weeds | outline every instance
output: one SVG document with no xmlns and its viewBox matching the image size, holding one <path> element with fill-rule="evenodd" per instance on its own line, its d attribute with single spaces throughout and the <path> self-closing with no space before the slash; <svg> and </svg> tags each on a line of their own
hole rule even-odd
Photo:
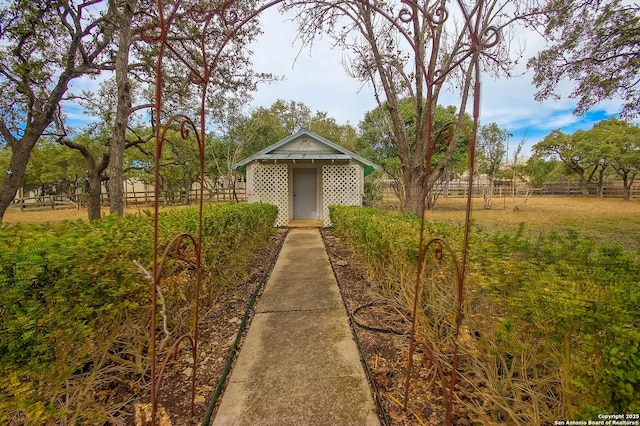
<svg viewBox="0 0 640 426">
<path fill-rule="evenodd" d="M 446 371 L 451 368 L 450 355 L 454 344 L 459 346 L 459 383 L 456 394 L 458 406 L 464 406 L 474 419 L 482 423 L 527 424 L 547 424 L 562 418 L 590 419 L 593 413 L 616 412 L 637 412 L 640 407 L 639 306 L 640 285 L 636 279 L 640 274 L 640 262 L 634 254 L 614 245 L 597 243 L 572 231 L 556 231 L 530 238 L 522 225 L 516 232 L 486 232 L 479 228 L 473 230 L 465 300 L 465 312 L 462 331 L 457 339 L 453 339 L 455 271 L 451 260 L 433 261 L 425 268 L 421 292 L 422 309 L 418 311 L 419 335 L 430 351 L 444 386 Z M 370 271 L 370 279 L 377 283 L 382 293 L 407 307 L 412 306 L 418 230 L 416 217 L 391 215 L 355 207 L 333 206 L 330 210 L 335 228 L 365 261 Z M 431 222 L 427 224 L 427 238 L 442 237 L 454 245 L 462 239 L 462 228 L 452 224 Z"/>
<path fill-rule="evenodd" d="M 138 395 L 148 390 L 148 349 L 150 308 L 148 276 L 139 271 L 150 269 L 152 224 L 151 216 L 142 214 L 107 218 L 91 223 L 80 221 L 32 226 L 3 227 L 0 232 L 0 333 L 0 423 L 12 425 L 33 424 L 57 424 L 61 425 L 123 423 L 123 406 L 113 406 L 112 401 L 123 394 Z M 262 204 L 234 204 L 206 208 L 203 256 L 206 265 L 203 294 L 214 300 L 217 292 L 243 274 L 247 253 L 262 245 L 271 233 L 277 212 L 276 207 Z M 167 311 L 165 330 L 176 335 L 191 326 L 194 273 L 192 248 L 170 258 L 161 287 Z M 160 216 L 160 238 L 165 244 L 175 235 L 185 232 L 196 234 L 198 211 L 194 208 L 169 211 Z M 160 318 L 156 327 L 163 328 Z"/>
</svg>

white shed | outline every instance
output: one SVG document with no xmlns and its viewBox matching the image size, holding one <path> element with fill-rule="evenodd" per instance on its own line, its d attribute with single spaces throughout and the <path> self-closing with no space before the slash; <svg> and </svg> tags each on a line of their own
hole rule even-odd
<svg viewBox="0 0 640 426">
<path fill-rule="evenodd" d="M 246 172 L 246 190 L 248 202 L 263 202 L 276 205 L 279 210 L 276 226 L 288 226 L 290 221 L 301 220 L 321 221 L 324 226 L 330 226 L 328 206 L 333 204 L 352 205 L 362 205 L 364 190 L 364 176 L 379 168 L 373 163 L 338 145 L 308 130 L 302 130 L 286 138 L 237 163 L 232 168 Z"/>
</svg>

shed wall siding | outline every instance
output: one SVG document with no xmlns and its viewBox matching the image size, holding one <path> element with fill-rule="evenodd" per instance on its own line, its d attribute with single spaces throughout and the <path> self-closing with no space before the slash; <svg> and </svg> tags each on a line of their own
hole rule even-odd
<svg viewBox="0 0 640 426">
<path fill-rule="evenodd" d="M 358 165 L 325 165 L 322 169 L 322 180 L 323 218 L 325 226 L 331 226 L 328 206 L 333 204 L 348 205 L 362 205 L 364 183 L 362 167 Z"/>
<path fill-rule="evenodd" d="M 273 204 L 278 207 L 278 215 L 275 225 L 284 227 L 289 225 L 289 173 L 287 164 L 253 164 L 251 168 L 251 196 L 248 201 L 251 202 L 261 202 Z M 249 184 L 249 178 L 247 183 Z"/>
<path fill-rule="evenodd" d="M 295 140 L 289 143 L 285 146 L 279 148 L 273 151 L 273 153 L 289 153 L 293 152 L 298 153 L 333 153 L 337 152 L 337 151 L 318 141 L 307 137 L 303 137 Z"/>
</svg>

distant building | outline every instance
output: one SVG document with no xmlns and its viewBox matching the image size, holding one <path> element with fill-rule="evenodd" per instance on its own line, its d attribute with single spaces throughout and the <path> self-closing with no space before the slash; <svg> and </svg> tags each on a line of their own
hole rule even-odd
<svg viewBox="0 0 640 426">
<path fill-rule="evenodd" d="M 246 173 L 246 192 L 248 202 L 263 202 L 276 205 L 279 209 L 276 226 L 288 226 L 291 220 L 310 220 L 322 222 L 323 226 L 330 226 L 328 206 L 333 204 L 350 205 L 362 205 L 364 190 L 364 176 L 379 168 L 373 163 L 338 145 L 308 130 L 302 130 L 286 138 L 237 163 L 232 167 Z"/>
</svg>

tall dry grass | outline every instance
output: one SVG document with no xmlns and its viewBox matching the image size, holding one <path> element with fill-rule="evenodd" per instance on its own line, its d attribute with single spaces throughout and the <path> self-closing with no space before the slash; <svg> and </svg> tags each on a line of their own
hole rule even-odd
<svg viewBox="0 0 640 426">
<path fill-rule="evenodd" d="M 472 220 L 488 230 L 516 231 L 522 223 L 527 233 L 536 235 L 560 228 L 573 230 L 584 236 L 598 240 L 619 243 L 629 250 L 640 252 L 640 198 L 625 202 L 620 199 L 608 199 L 596 198 L 543 196 L 529 198 L 525 206 L 515 211 L 511 199 L 507 198 L 505 206 L 501 200 L 494 200 L 492 209 L 486 210 L 482 199 L 478 198 L 472 200 Z M 464 222 L 466 203 L 466 198 L 440 198 L 434 209 L 426 212 L 426 218 L 430 220 L 452 222 Z M 515 202 L 519 207 L 523 200 L 519 199 Z"/>
<path fill-rule="evenodd" d="M 429 389 L 440 389 L 444 397 L 456 359 L 459 380 L 454 403 L 457 415 L 467 415 L 479 424 L 547 425 L 559 419 L 587 416 L 594 410 L 605 411 L 628 405 L 635 385 L 624 386 L 627 394 L 613 393 L 612 377 L 634 375 L 635 369 L 609 355 L 637 351 L 635 306 L 631 296 L 636 285 L 640 203 L 617 200 L 555 198 L 536 198 L 518 211 L 504 209 L 484 210 L 482 200 L 475 200 L 474 219 L 484 230 L 472 230 L 469 266 L 464 293 L 464 312 L 459 335 L 457 330 L 456 266 L 452 259 L 461 252 L 462 228 L 458 224 L 465 218 L 465 199 L 448 199 L 427 213 L 426 235 L 440 237 L 452 245 L 452 253 L 428 249 L 416 319 L 418 323 L 417 339 L 424 348 Z M 383 296 L 410 310 L 415 296 L 415 267 L 418 221 L 413 217 L 333 205 L 331 212 L 336 234 L 341 235 L 366 266 L 369 278 Z M 635 256 L 609 244 L 600 246 L 577 235 L 604 242 L 621 242 L 637 250 Z M 528 238 L 519 232 L 521 222 L 525 224 L 527 232 L 546 234 L 545 238 Z M 565 231 L 572 227 L 577 233 Z"/>
<path fill-rule="evenodd" d="M 23 211 L 18 208 L 9 208 L 6 212 L 3 219 L 3 224 L 12 224 L 25 223 L 34 224 L 55 223 L 67 220 L 88 220 L 88 213 L 86 208 L 76 209 L 55 209 L 47 208 L 28 210 Z M 147 210 L 152 210 L 153 206 L 137 206 L 125 209 L 125 213 L 130 214 L 135 214 Z M 109 214 L 109 208 L 102 208 L 101 213 L 104 216 Z"/>
</svg>

